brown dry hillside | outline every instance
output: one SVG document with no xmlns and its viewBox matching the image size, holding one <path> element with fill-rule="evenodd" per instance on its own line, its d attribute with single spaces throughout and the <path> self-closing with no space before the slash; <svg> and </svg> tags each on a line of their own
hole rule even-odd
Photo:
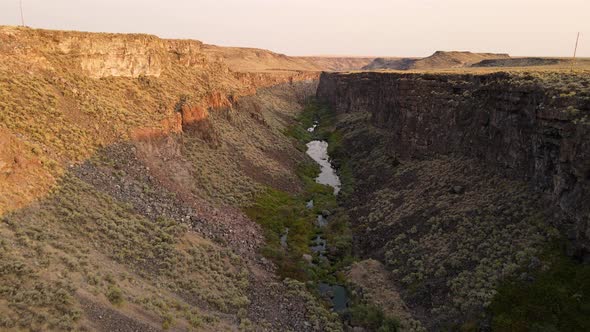
<svg viewBox="0 0 590 332">
<path fill-rule="evenodd" d="M 285 55 L 272 52 L 264 49 L 231 47 L 221 47 L 213 45 L 203 45 L 203 52 L 209 56 L 225 63 L 233 70 L 243 72 L 256 72 L 267 71 L 290 70 L 304 70 L 313 71 L 322 69 L 312 64 L 297 58 L 289 57 Z"/>
<path fill-rule="evenodd" d="M 206 118 L 209 108 L 231 107 L 231 102 L 242 96 L 254 94 L 258 88 L 295 80 L 312 79 L 317 75 L 281 72 L 270 75 L 233 73 L 223 62 L 212 59 L 208 53 L 202 51 L 204 45 L 197 41 L 164 40 L 148 35 L 91 34 L 85 33 L 36 30 L 5 27 L 0 29 L 0 100 L 3 147 L 1 163 L 4 174 L 10 175 L 2 179 L 3 189 L 0 201 L 0 213 L 22 205 L 47 188 L 49 181 L 43 180 L 36 184 L 36 180 L 61 175 L 65 166 L 88 158 L 99 148 L 122 139 L 149 137 L 172 132 L 182 132 L 182 125 Z M 17 175 L 21 175 L 32 183 L 26 186 L 10 184 Z M 41 176 L 27 177 L 27 172 L 37 172 Z M 15 150 L 27 152 L 16 156 Z"/>
<path fill-rule="evenodd" d="M 483 53 L 475 53 L 464 51 L 438 51 L 428 57 L 422 58 L 379 58 L 362 68 L 368 70 L 382 69 L 405 70 L 426 70 L 467 67 L 473 64 L 489 59 L 502 59 L 509 58 L 509 55 L 505 54 Z"/>
<path fill-rule="evenodd" d="M 357 70 L 371 62 L 374 58 L 366 57 L 321 56 L 309 57 L 293 57 L 277 53 L 262 49 L 253 48 L 223 47 L 205 44 L 202 51 L 209 56 L 225 63 L 233 70 L 241 72 L 285 71 L 283 70 L 300 71 L 334 71 Z"/>
<path fill-rule="evenodd" d="M 323 70 L 330 71 L 339 71 L 358 70 L 372 62 L 376 58 L 372 57 L 353 57 L 331 56 L 316 56 L 312 57 L 294 57 L 310 63 Z"/>
<path fill-rule="evenodd" d="M 335 317 L 322 306 L 297 282 L 281 282 L 274 277 L 273 265 L 260 257 L 259 250 L 263 240 L 260 228 L 237 208 L 251 201 L 254 196 L 269 187 L 297 193 L 301 185 L 293 170 L 303 155 L 283 133 L 300 110 L 303 99 L 314 91 L 317 75 L 283 57 L 276 72 L 236 72 L 231 62 L 198 41 L 161 39 L 152 35 L 69 32 L 0 26 L 0 330 L 96 330 L 100 331 L 233 330 L 255 326 L 263 330 L 324 330 L 334 326 Z"/>
</svg>

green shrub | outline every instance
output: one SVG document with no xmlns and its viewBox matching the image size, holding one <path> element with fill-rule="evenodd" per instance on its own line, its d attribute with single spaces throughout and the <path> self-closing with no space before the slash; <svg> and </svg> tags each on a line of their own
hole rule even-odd
<svg viewBox="0 0 590 332">
<path fill-rule="evenodd" d="M 329 135 L 332 130 L 331 127 L 335 122 L 335 113 L 326 105 L 315 100 L 311 100 L 306 106 L 302 112 L 298 116 L 295 124 L 286 129 L 285 134 L 294 138 L 299 142 L 301 146 L 314 139 L 327 140 Z M 313 126 L 313 125 L 316 120 L 320 125 L 313 133 L 308 132 L 307 129 Z"/>
<path fill-rule="evenodd" d="M 309 251 L 307 244 L 308 238 L 312 236 L 313 232 L 313 216 L 309 210 L 305 208 L 305 200 L 275 189 L 268 189 L 266 192 L 258 196 L 255 202 L 252 206 L 245 208 L 246 214 L 253 220 L 260 224 L 263 228 L 266 240 L 266 245 L 263 249 L 263 254 L 274 261 L 277 264 L 279 273 L 283 278 L 288 276 L 299 279 L 305 279 L 305 274 L 301 262 L 301 256 Z M 289 233 L 287 241 L 289 250 L 282 248 L 280 244 L 280 238 L 286 228 L 289 228 Z"/>
<path fill-rule="evenodd" d="M 108 300 L 113 304 L 116 305 L 120 305 L 123 301 L 123 296 L 122 292 L 120 288 L 114 285 L 111 285 L 108 290 L 107 295 Z"/>
<path fill-rule="evenodd" d="M 385 315 L 382 310 L 375 306 L 364 304 L 357 304 L 359 305 L 352 306 L 349 311 L 352 325 L 355 326 L 361 326 L 372 331 L 389 332 L 394 332 L 399 330 L 399 322 L 396 320 Z"/>
<path fill-rule="evenodd" d="M 174 321 L 174 317 L 169 313 L 167 313 L 167 314 L 163 316 L 162 327 L 163 330 L 167 330 L 171 328 L 172 326 Z"/>
<path fill-rule="evenodd" d="M 539 271 L 531 275 L 531 280 L 512 279 L 505 282 L 499 287 L 498 292 L 492 302 L 490 309 L 493 315 L 493 326 L 495 330 L 526 331 L 590 331 L 590 265 L 581 264 L 566 256 L 556 249 L 548 254 L 545 259 L 549 265 L 546 271 Z"/>
</svg>

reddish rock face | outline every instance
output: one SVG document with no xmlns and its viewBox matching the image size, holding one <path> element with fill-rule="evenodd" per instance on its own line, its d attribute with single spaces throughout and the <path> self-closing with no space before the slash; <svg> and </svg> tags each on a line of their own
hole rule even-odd
<svg viewBox="0 0 590 332">
<path fill-rule="evenodd" d="M 537 190 L 546 194 L 575 221 L 572 225 L 563 225 L 571 239 L 578 244 L 576 253 L 587 257 L 590 250 L 590 128 L 583 116 L 590 113 L 590 101 L 588 89 L 588 75 L 555 74 L 549 78 L 542 75 L 495 73 L 482 75 L 468 74 L 412 74 L 367 72 L 354 74 L 322 73 L 317 93 L 318 97 L 330 103 L 337 112 L 369 112 L 374 125 L 389 132 L 395 144 L 389 148 L 401 158 L 431 154 L 459 154 L 483 160 L 508 176 L 526 180 Z M 579 82 L 574 85 L 566 83 L 566 92 L 560 82 Z"/>
<path fill-rule="evenodd" d="M 208 110 L 203 107 L 199 105 L 197 106 L 192 106 L 184 105 L 181 110 L 182 120 L 182 126 L 187 126 L 202 120 L 206 119 L 208 116 Z"/>
<path fill-rule="evenodd" d="M 176 113 L 171 116 L 162 120 L 159 127 L 151 128 L 139 128 L 132 131 L 130 136 L 134 140 L 139 140 L 141 141 L 156 138 L 162 137 L 168 135 L 172 133 L 178 133 L 182 132 L 182 117 L 180 113 Z"/>
</svg>

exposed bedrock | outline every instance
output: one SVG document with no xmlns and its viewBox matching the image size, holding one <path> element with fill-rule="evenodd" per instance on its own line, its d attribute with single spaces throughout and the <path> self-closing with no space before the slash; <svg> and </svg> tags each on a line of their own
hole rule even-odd
<svg viewBox="0 0 590 332">
<path fill-rule="evenodd" d="M 571 254 L 587 260 L 590 256 L 590 229 L 589 225 L 590 201 L 590 128 L 586 115 L 590 112 L 590 93 L 588 89 L 589 76 L 564 74 L 513 74 L 503 73 L 481 74 L 433 74 L 364 72 L 366 73 L 322 73 L 317 93 L 319 98 L 329 103 L 338 113 L 355 112 L 368 112 L 373 126 L 385 130 L 392 142 L 387 148 L 400 158 L 417 157 L 438 154 L 457 154 L 478 159 L 491 166 L 499 173 L 514 179 L 524 179 L 536 190 L 545 194 L 566 213 L 571 222 L 559 225 L 574 244 Z"/>
</svg>

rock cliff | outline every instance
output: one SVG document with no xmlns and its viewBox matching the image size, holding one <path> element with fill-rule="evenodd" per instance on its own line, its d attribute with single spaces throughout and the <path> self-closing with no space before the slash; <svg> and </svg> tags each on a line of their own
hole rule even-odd
<svg viewBox="0 0 590 332">
<path fill-rule="evenodd" d="M 587 257 L 590 249 L 589 205 L 590 199 L 590 130 L 587 119 L 590 108 L 589 76 L 585 74 L 519 74 L 497 73 L 481 75 L 468 74 L 324 73 L 321 77 L 317 95 L 332 105 L 337 112 L 370 112 L 372 125 L 386 131 L 391 140 L 388 149 L 402 158 L 410 156 L 417 157 L 430 154 L 457 154 L 478 159 L 494 167 L 499 172 L 514 178 L 524 179 L 537 190 L 547 195 L 575 222 L 571 225 L 564 225 L 569 238 L 577 243 L 577 255 Z"/>
<path fill-rule="evenodd" d="M 555 265 L 546 256 L 563 234 L 567 234 L 569 254 L 581 260 L 588 260 L 588 142 L 588 76 L 545 72 L 522 74 L 513 73 L 471 74 L 431 73 L 427 74 L 391 73 L 326 73 L 321 76 L 317 95 L 336 111 L 335 136 L 339 147 L 333 155 L 341 165 L 341 174 L 352 174 L 354 190 L 345 190 L 344 205 L 349 208 L 356 249 L 361 257 L 374 258 L 385 264 L 391 276 L 379 289 L 397 289 L 411 316 L 429 331 L 454 330 L 504 330 L 502 320 L 505 315 L 493 303 L 506 294 L 501 285 L 512 280 L 534 280 L 537 271 L 545 271 Z"/>
</svg>

